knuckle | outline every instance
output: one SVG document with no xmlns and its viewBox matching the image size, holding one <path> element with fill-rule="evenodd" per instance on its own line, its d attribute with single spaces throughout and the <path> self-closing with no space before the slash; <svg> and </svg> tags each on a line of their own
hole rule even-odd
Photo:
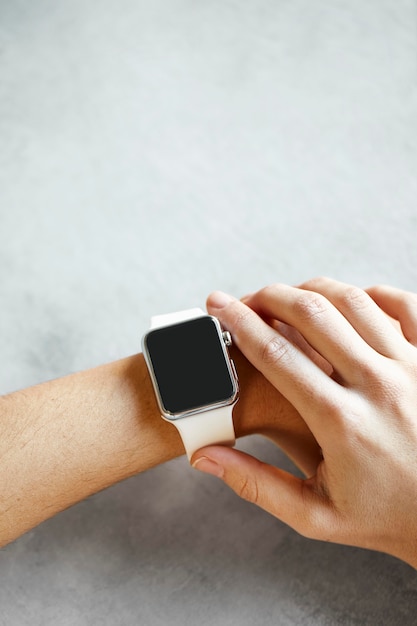
<svg viewBox="0 0 417 626">
<path fill-rule="evenodd" d="M 249 476 L 244 476 L 241 481 L 236 488 L 236 493 L 243 499 L 252 503 L 257 504 L 259 500 L 259 491 L 257 481 L 253 478 Z"/>
<path fill-rule="evenodd" d="M 325 401 L 323 406 L 323 410 L 327 416 L 328 416 L 334 421 L 340 421 L 344 413 L 344 408 L 340 401 L 340 398 L 339 398 L 333 394 L 329 394 Z"/>
<path fill-rule="evenodd" d="M 385 285 L 381 284 L 377 284 L 367 288 L 366 292 L 372 296 L 370 297 L 376 296 L 376 297 L 380 296 L 384 296 L 386 293 L 387 288 Z"/>
<path fill-rule="evenodd" d="M 340 298 L 341 304 L 345 306 L 351 310 L 360 310 L 368 308 L 370 304 L 370 298 L 366 292 L 358 287 L 354 286 L 349 286 L 343 293 Z"/>
<path fill-rule="evenodd" d="M 307 479 L 302 486 L 302 495 L 304 502 L 298 522 L 298 532 L 307 538 L 331 542 L 337 541 L 340 536 L 340 516 L 333 502 L 326 483 L 320 480 L 313 487 Z"/>
<path fill-rule="evenodd" d="M 317 293 L 305 291 L 307 292 L 301 292 L 293 305 L 295 314 L 301 321 L 310 321 L 319 316 L 325 314 L 328 309 L 329 303 L 324 297 Z"/>
<path fill-rule="evenodd" d="M 281 286 L 280 283 L 272 283 L 262 288 L 259 293 L 260 296 L 262 301 L 267 301 L 276 296 Z"/>
<path fill-rule="evenodd" d="M 410 382 L 409 373 L 403 367 L 397 368 L 394 363 L 392 367 L 387 368 L 384 362 L 384 367 L 378 368 L 372 372 L 368 372 L 368 392 L 372 400 L 382 404 L 386 408 L 391 407 L 400 406 L 405 398 L 410 387 Z"/>
<path fill-rule="evenodd" d="M 261 350 L 261 361 L 267 366 L 274 366 L 285 358 L 289 356 L 290 352 L 290 343 L 277 333 L 275 336 L 270 337 L 264 341 Z"/>
</svg>

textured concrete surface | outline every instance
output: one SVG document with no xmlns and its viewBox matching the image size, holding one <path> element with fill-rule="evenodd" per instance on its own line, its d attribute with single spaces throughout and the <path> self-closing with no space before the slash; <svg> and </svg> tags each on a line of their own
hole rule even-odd
<svg viewBox="0 0 417 626">
<path fill-rule="evenodd" d="M 417 64 L 416 3 L 412 0 L 315 0 L 204 1 L 192 0 L 55 1 L 3 0 L 0 4 L 0 393 L 135 353 L 152 313 L 204 305 L 206 295 L 216 287 L 241 295 L 273 281 L 297 282 L 319 273 L 364 285 L 383 281 L 417 291 Z M 385 555 L 305 540 L 271 517 L 240 500 L 214 479 L 191 472 L 181 458 L 102 492 L 50 520 L 0 552 L 0 625 L 173 625 L 240 625 L 412 625 L 417 613 L 417 577 L 409 567 Z M 262 439 L 248 439 L 240 446 L 283 467 L 291 467 L 283 455 Z"/>
</svg>

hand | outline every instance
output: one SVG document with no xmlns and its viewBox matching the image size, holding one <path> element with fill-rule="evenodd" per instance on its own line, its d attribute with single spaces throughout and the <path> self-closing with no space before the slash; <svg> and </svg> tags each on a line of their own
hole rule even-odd
<svg viewBox="0 0 417 626">
<path fill-rule="evenodd" d="M 237 450 L 219 446 L 211 446 L 197 452 L 192 460 L 195 467 L 219 476 L 242 497 L 257 504 L 308 537 L 374 549 L 393 554 L 417 568 L 417 295 L 386 287 L 375 287 L 366 291 L 327 279 L 316 279 L 297 288 L 281 285 L 267 287 L 242 302 L 220 293 L 211 294 L 207 307 L 231 333 L 235 343 L 248 359 L 297 410 L 313 434 L 322 452 L 309 478 L 304 480 L 261 462 Z M 297 339 L 287 337 L 281 330 L 291 326 Z M 402 332 L 398 332 L 387 316 L 398 320 Z"/>
</svg>

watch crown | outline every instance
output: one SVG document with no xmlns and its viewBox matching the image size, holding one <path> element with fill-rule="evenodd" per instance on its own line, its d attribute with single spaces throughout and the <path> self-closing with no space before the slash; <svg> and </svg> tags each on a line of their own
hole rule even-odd
<svg viewBox="0 0 417 626">
<path fill-rule="evenodd" d="M 229 332 L 230 331 L 223 331 L 222 334 L 223 340 L 226 346 L 230 346 L 232 344 L 232 340 L 231 335 Z"/>
</svg>

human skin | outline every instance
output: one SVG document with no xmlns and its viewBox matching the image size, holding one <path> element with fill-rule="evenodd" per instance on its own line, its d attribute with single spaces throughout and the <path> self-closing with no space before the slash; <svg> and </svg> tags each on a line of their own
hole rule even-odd
<svg viewBox="0 0 417 626">
<path fill-rule="evenodd" d="M 175 427 L 161 419 L 143 355 L 138 354 L 128 358 L 41 384 L 0 397 L 0 476 L 0 546 L 7 544 L 43 521 L 85 498 L 119 481 L 184 454 L 184 448 Z M 306 474 L 310 474 L 320 451 L 310 431 L 295 409 L 282 396 L 235 348 L 233 354 L 240 381 L 240 399 L 234 409 L 234 420 L 237 437 L 258 432 L 271 438 L 288 453 Z"/>
<path fill-rule="evenodd" d="M 247 358 L 298 411 L 313 434 L 322 452 L 316 459 L 313 470 L 303 479 L 266 464 L 240 451 L 213 446 L 197 451 L 192 459 L 194 467 L 221 478 L 242 497 L 257 504 L 308 537 L 367 548 L 389 553 L 417 568 L 417 295 L 384 286 L 364 290 L 325 278 L 311 280 L 297 288 L 279 284 L 269 286 L 241 301 L 220 292 L 214 293 L 208 300 L 208 311 L 218 317 Z M 299 448 L 298 464 L 302 464 L 303 451 Z M 288 326 L 294 330 L 292 336 L 287 333 Z"/>
</svg>

